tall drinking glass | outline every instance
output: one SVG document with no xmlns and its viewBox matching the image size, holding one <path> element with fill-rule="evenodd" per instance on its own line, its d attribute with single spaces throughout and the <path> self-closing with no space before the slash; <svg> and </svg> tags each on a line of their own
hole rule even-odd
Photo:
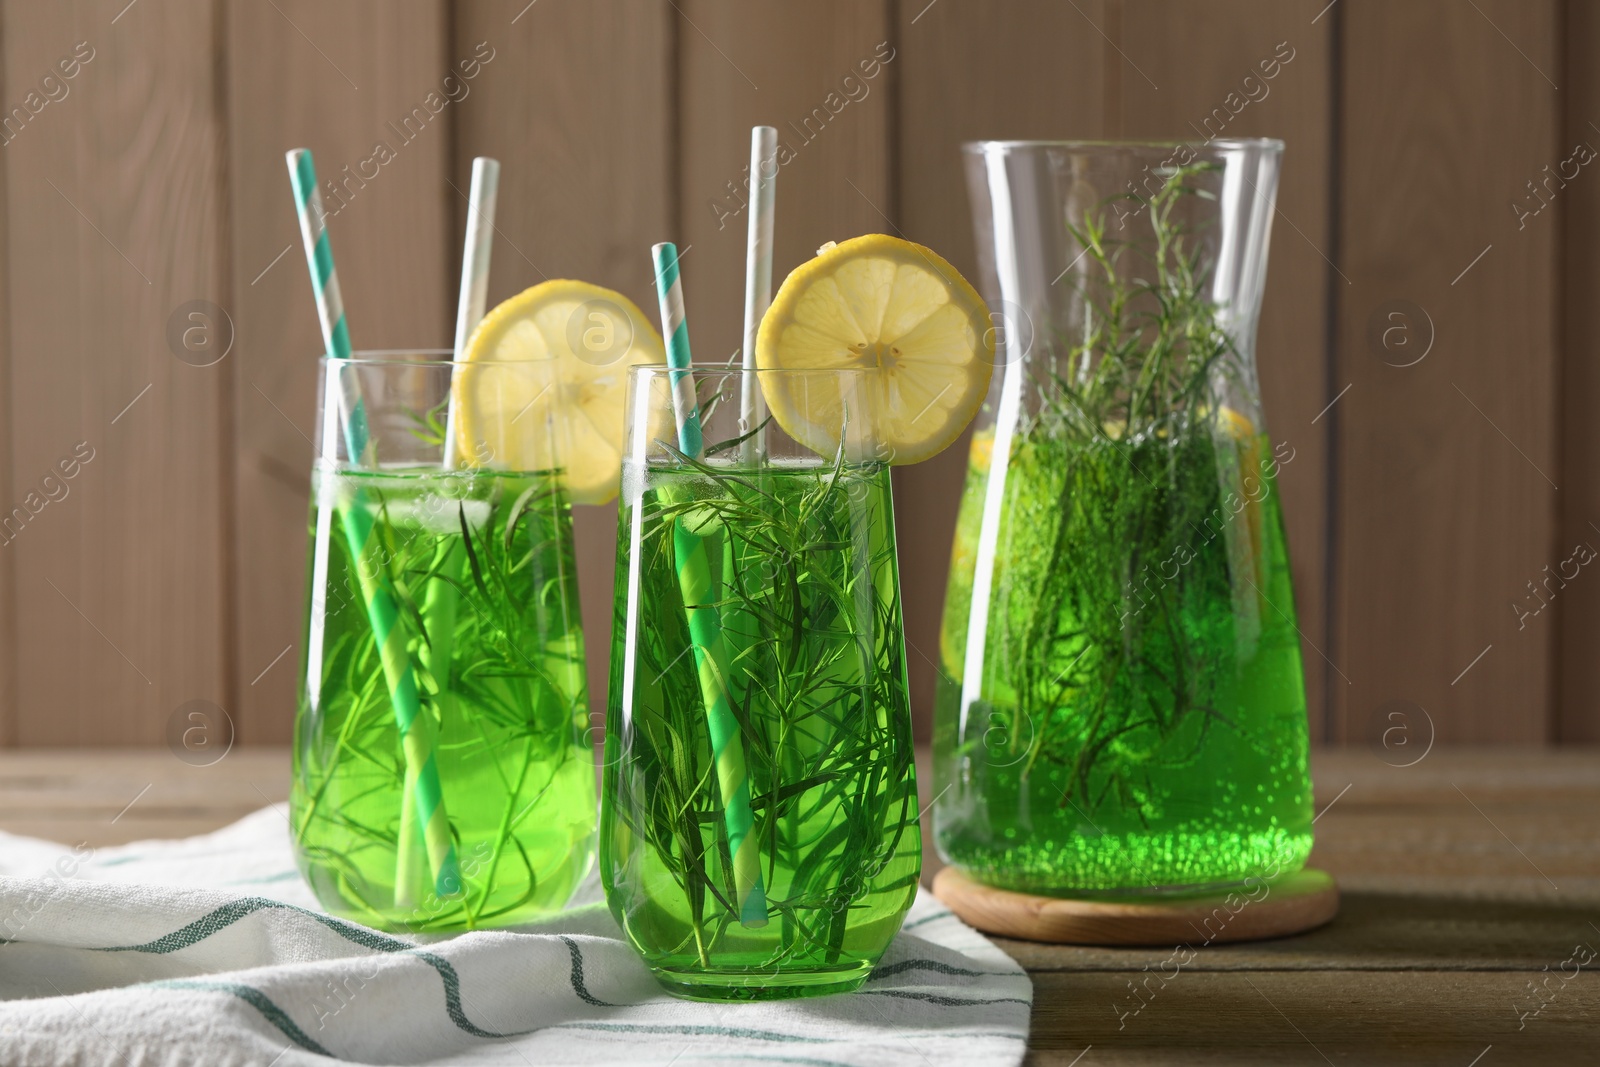
<svg viewBox="0 0 1600 1067">
<path fill-rule="evenodd" d="M 321 455 L 313 467 L 305 654 L 294 740 L 291 820 L 298 864 L 327 910 L 379 928 L 440 931 L 512 924 L 562 907 L 594 861 L 595 769 L 585 737 L 586 702 L 570 511 L 560 480 L 561 440 L 545 420 L 490 420 L 501 440 L 474 438 L 474 420 L 460 411 L 448 467 L 445 439 L 452 372 L 449 352 L 387 352 L 324 360 L 320 403 Z M 498 397 L 531 397 L 554 378 L 553 361 L 461 366 L 453 375 L 482 412 Z M 500 457 L 544 457 L 536 469 L 510 469 Z"/>
<path fill-rule="evenodd" d="M 949 861 L 991 885 L 1046 893 L 1144 892 L 1208 887 L 1291 873 L 1302 866 L 1312 845 L 1307 719 L 1299 638 L 1276 476 L 1295 450 L 1266 436 L 1255 366 L 1255 342 L 1282 144 L 1264 139 L 1191 145 L 982 142 L 965 147 L 986 296 L 1004 318 L 1000 365 L 975 428 L 952 561 L 941 642 L 943 666 L 936 707 L 936 841 Z"/>
<path fill-rule="evenodd" d="M 668 368 L 643 366 L 630 373 L 601 825 L 600 868 L 611 910 L 662 985 L 681 996 L 711 1000 L 754 1000 L 838 993 L 859 987 L 896 933 L 917 889 L 921 851 L 889 474 L 873 436 L 878 398 L 866 372 L 695 370 L 705 455 L 699 462 L 678 451 Z M 761 378 L 753 394 L 806 415 L 808 448 L 771 420 L 741 419 L 740 400 L 747 374 Z"/>
</svg>

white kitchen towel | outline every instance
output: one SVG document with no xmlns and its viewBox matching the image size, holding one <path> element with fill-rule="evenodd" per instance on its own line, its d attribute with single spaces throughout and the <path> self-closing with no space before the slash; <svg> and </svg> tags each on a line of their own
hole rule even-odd
<svg viewBox="0 0 1600 1067">
<path fill-rule="evenodd" d="M 855 994 L 757 1004 L 705 1004 L 672 999 L 661 990 L 619 932 L 591 875 L 573 908 L 536 925 L 443 938 L 392 936 L 325 915 L 300 877 L 291 856 L 285 807 L 277 805 L 203 837 L 93 849 L 0 834 L 0 1062 L 8 1067 L 230 1065 L 286 1067 L 335 1061 L 362 1064 L 596 1064 L 1001 1065 L 1022 1061 L 1032 999 L 1031 981 L 1016 963 L 921 890 L 902 930 L 865 986 Z"/>
</svg>

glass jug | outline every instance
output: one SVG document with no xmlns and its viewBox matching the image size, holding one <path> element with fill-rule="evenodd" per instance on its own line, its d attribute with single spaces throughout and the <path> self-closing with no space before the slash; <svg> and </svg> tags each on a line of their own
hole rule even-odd
<svg viewBox="0 0 1600 1067">
<path fill-rule="evenodd" d="M 1194 890 L 1290 874 L 1302 867 L 1313 843 L 1305 695 L 1288 555 L 1275 477 L 1293 451 L 1270 443 L 1263 421 L 1253 353 L 1283 143 L 1270 140 L 1214 140 L 1203 145 L 980 142 L 964 149 L 986 296 L 1000 321 L 996 375 L 974 431 L 943 619 L 935 733 L 935 835 L 943 857 L 979 880 L 1012 890 L 1078 895 Z"/>
</svg>

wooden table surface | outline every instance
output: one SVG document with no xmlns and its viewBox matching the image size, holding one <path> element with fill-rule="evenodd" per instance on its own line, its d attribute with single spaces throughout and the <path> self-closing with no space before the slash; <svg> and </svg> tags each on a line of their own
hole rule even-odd
<svg viewBox="0 0 1600 1067">
<path fill-rule="evenodd" d="M 1199 948 L 1181 970 L 1172 964 L 1173 950 L 1070 948 L 1000 940 L 1036 983 L 1030 1063 L 1090 1067 L 1099 1064 L 1311 1064 L 1424 1063 L 1474 1067 L 1553 1062 L 1563 1053 L 1588 1053 L 1573 1062 L 1600 1059 L 1600 892 L 1600 750 L 1437 750 L 1410 767 L 1389 767 L 1381 750 L 1326 750 L 1316 753 L 1317 843 L 1311 862 L 1333 873 L 1344 890 L 1342 913 L 1332 926 L 1277 942 Z M 211 767 L 187 767 L 165 751 L 13 751 L 0 753 L 0 830 L 98 845 L 207 831 L 287 795 L 287 753 L 281 749 L 238 749 Z"/>
</svg>

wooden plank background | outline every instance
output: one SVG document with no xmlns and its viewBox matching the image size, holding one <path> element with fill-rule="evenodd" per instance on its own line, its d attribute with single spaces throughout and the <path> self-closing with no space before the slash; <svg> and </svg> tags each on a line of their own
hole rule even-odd
<svg viewBox="0 0 1600 1067">
<path fill-rule="evenodd" d="M 10 408 L 5 417 L 12 502 L 49 499 L 46 478 L 77 450 L 86 461 L 8 544 L 14 634 L 11 737 L 17 745 L 152 743 L 173 708 L 192 698 L 227 704 L 232 696 L 230 525 L 232 430 L 227 404 L 234 363 L 198 368 L 173 357 L 166 342 L 168 316 L 184 302 L 227 300 L 226 132 L 215 47 L 221 9 L 203 0 L 177 0 L 135 8 L 115 23 L 116 8 L 86 3 L 12 4 L 4 9 L 4 99 L 28 113 L 40 106 L 5 147 Z M 85 59 L 75 77 L 63 80 L 56 64 L 76 51 Z"/>
<path fill-rule="evenodd" d="M 621 291 L 643 309 L 655 308 L 649 245 L 679 228 L 672 167 L 674 118 L 671 74 L 678 36 L 670 6 L 626 0 L 600 0 L 585 4 L 458 2 L 452 28 L 458 50 L 486 41 L 509 57 L 501 66 L 487 70 L 457 116 L 457 148 L 451 197 L 455 235 L 464 231 L 471 157 L 488 154 L 503 161 L 489 298 L 491 305 L 547 278 L 577 277 Z M 615 539 L 616 506 L 575 508 L 574 526 L 587 657 L 592 737 L 603 736 Z M 460 238 L 455 236 L 451 271 L 459 271 Z"/>
<path fill-rule="evenodd" d="M 316 354 L 322 349 L 295 214 L 282 209 L 287 147 L 310 146 L 324 179 L 338 179 L 346 202 L 327 206 L 353 344 L 360 349 L 448 347 L 452 327 L 458 242 L 446 179 L 453 150 L 447 110 L 403 143 L 395 130 L 459 57 L 447 56 L 448 12 L 441 0 L 366 0 L 329 6 L 313 0 L 274 0 L 274 4 L 230 4 L 227 52 L 233 275 L 231 311 L 238 334 L 232 398 L 236 444 L 234 471 L 235 583 L 239 602 L 232 633 L 238 665 L 235 702 L 227 706 L 242 740 L 288 742 L 301 654 L 308 491 L 317 391 Z M 393 146 L 398 157 L 364 182 L 360 166 L 380 140 Z M 470 86 L 495 72 L 493 62 Z"/>
<path fill-rule="evenodd" d="M 1561 192 L 1561 268 L 1562 339 L 1557 359 L 1561 461 L 1558 551 L 1561 559 L 1581 541 L 1599 547 L 1600 502 L 1600 421 L 1593 416 L 1600 399 L 1600 325 L 1592 311 L 1600 289 L 1600 183 L 1576 183 Z M 1600 714 L 1596 714 L 1594 695 L 1600 691 L 1600 655 L 1596 655 L 1596 635 L 1600 633 L 1600 583 L 1574 584 L 1560 604 L 1557 655 L 1555 729 L 1561 740 L 1600 743 Z M 1569 3 L 1565 22 L 1559 146 L 1562 158 L 1580 143 L 1600 149 L 1600 73 L 1590 61 L 1595 43 L 1600 41 L 1600 7 L 1591 4 Z"/>
<path fill-rule="evenodd" d="M 1551 732 L 1555 610 L 1519 623 L 1510 605 L 1520 599 L 1538 606 L 1527 585 L 1555 566 L 1557 495 L 1556 341 L 1559 335 L 1557 266 L 1559 208 L 1519 226 L 1508 204 L 1545 165 L 1557 165 L 1561 102 L 1556 84 L 1561 4 L 1523 0 L 1467 5 L 1435 0 L 1401 5 L 1349 5 L 1344 12 L 1345 54 L 1363 57 L 1362 75 L 1344 78 L 1339 247 L 1345 274 L 1334 354 L 1336 381 L 1352 385 L 1338 409 L 1334 536 L 1341 549 L 1333 647 L 1352 683 L 1334 693 L 1330 714 L 1336 737 L 1369 737 L 1383 730 L 1388 702 L 1403 699 L 1428 710 L 1445 740 L 1544 740 Z M 1373 311 L 1396 299 L 1411 300 L 1436 324 L 1435 349 L 1417 365 L 1397 369 L 1373 357 L 1366 334 Z M 1506 714 L 1510 706 L 1541 708 L 1542 715 Z"/>
<path fill-rule="evenodd" d="M 1254 94 L 1223 132 L 1288 142 L 1258 353 L 1270 431 L 1296 448 L 1281 480 L 1292 547 L 1314 737 L 1373 742 L 1399 724 L 1453 742 L 1600 740 L 1600 578 L 1549 579 L 1583 540 L 1600 546 L 1600 371 L 1590 304 L 1600 277 L 1600 178 L 1566 163 L 1579 145 L 1600 146 L 1600 80 L 1588 69 L 1600 22 L 1590 6 L 1553 0 L 1204 0 L 1011 0 L 1001 11 L 975 0 L 738 3 L 733 0 L 346 0 L 139 0 L 0 0 L 0 87 L 11 122 L 0 150 L 0 509 L 43 498 L 45 477 L 82 442 L 94 455 L 0 552 L 0 746 L 159 744 L 178 706 L 200 698 L 225 707 L 246 744 L 288 740 L 298 666 L 316 332 L 281 155 L 305 143 L 346 194 L 332 227 L 357 347 L 447 345 L 470 157 L 490 153 L 505 163 L 491 300 L 551 276 L 589 278 L 651 307 L 648 244 L 678 240 L 699 359 L 723 361 L 738 347 L 744 217 L 736 201 L 752 123 L 775 124 L 797 157 L 782 173 L 776 264 L 779 278 L 826 240 L 880 230 L 928 243 L 969 272 L 975 263 L 959 144 L 978 137 L 1195 139 L 1213 109 Z M 914 706 L 926 728 L 949 543 L 966 451 L 961 444 L 930 463 L 896 472 L 896 491 Z M 576 522 L 593 706 L 603 708 L 615 510 L 581 508 Z M 207 322 L 228 354 L 208 367 L 172 352 L 168 321 L 198 300 L 217 310 Z M 477 73 L 413 136 L 396 128 L 472 59 Z M 1373 341 L 1373 324 L 1401 307 L 1413 365 Z M 372 179 L 358 174 L 380 140 L 397 151 Z M 94 53 L 69 80 L 56 67 L 75 50 Z M 1259 62 L 1276 56 L 1282 68 L 1260 93 Z"/>
</svg>

